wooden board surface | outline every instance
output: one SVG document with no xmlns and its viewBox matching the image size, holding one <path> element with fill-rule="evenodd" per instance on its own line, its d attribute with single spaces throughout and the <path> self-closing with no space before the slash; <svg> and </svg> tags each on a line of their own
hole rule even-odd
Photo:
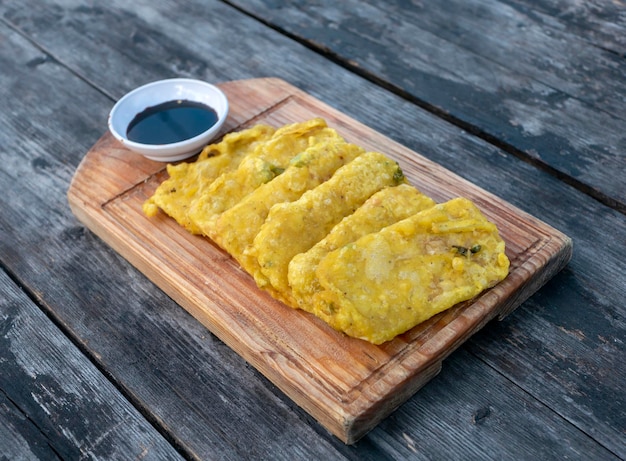
<svg viewBox="0 0 626 461">
<path fill-rule="evenodd" d="M 256 123 L 266 123 L 276 126 L 321 116 L 345 138 L 368 149 L 381 151 L 398 161 L 410 182 L 438 202 L 462 195 L 474 201 L 488 218 L 496 223 L 505 242 L 511 263 L 510 275 L 502 282 L 472 301 L 455 306 L 381 346 L 346 337 L 309 314 L 284 306 L 256 287 L 253 281 L 232 258 L 206 238 L 191 235 L 162 213 L 152 220 L 143 215 L 141 205 L 166 177 L 165 164 L 148 160 L 125 149 L 107 132 L 89 151 L 78 168 L 68 192 L 68 198 L 73 212 L 83 223 L 126 258 L 228 345 L 248 361 L 330 431 L 346 443 L 352 444 L 438 373 L 445 358 L 491 319 L 502 318 L 516 308 L 565 265 L 571 256 L 572 244 L 567 236 L 414 152 L 396 143 L 281 80 L 275 79 L 253 79 L 219 85 L 229 97 L 231 112 L 222 132 L 241 129 Z"/>
</svg>

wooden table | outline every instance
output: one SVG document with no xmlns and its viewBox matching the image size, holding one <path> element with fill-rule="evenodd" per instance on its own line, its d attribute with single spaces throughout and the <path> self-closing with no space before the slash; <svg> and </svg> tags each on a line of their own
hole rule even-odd
<svg viewBox="0 0 626 461">
<path fill-rule="evenodd" d="M 626 327 L 626 134 L 626 6 L 619 2 L 527 1 L 365 2 L 186 1 L 94 2 L 7 0 L 0 3 L 0 263 L 0 454 L 11 459 L 626 459 Z M 145 82 L 180 76 L 219 82 L 262 77 L 278 77 L 572 237 L 575 249 L 570 264 L 503 321 L 492 321 L 446 359 L 439 374 L 357 443 L 345 445 L 74 217 L 65 196 L 78 164 L 105 131 L 108 112 L 119 97 Z"/>
</svg>

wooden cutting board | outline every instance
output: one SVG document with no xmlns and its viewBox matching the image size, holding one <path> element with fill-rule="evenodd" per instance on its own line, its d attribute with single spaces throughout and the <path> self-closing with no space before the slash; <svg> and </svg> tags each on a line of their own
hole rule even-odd
<svg viewBox="0 0 626 461">
<path fill-rule="evenodd" d="M 89 151 L 78 168 L 68 192 L 69 202 L 73 212 L 83 223 L 126 258 L 235 351 L 243 357 L 330 431 L 346 443 L 354 443 L 438 373 L 446 357 L 490 320 L 505 317 L 538 289 L 568 262 L 572 249 L 571 240 L 558 231 L 427 159 L 354 120 L 281 80 L 269 78 L 230 82 L 220 85 L 229 98 L 231 111 L 222 132 L 238 130 L 257 123 L 264 123 L 276 126 L 321 116 L 345 138 L 368 149 L 383 152 L 398 161 L 410 183 L 440 202 L 456 196 L 464 196 L 474 201 L 488 218 L 497 225 L 507 246 L 507 254 L 511 261 L 510 275 L 502 282 L 473 300 L 453 307 L 387 343 L 377 346 L 338 333 L 311 315 L 285 306 L 257 288 L 253 281 L 232 258 L 206 238 L 189 234 L 165 214 L 149 219 L 142 214 L 142 204 L 166 177 L 165 164 L 149 160 L 126 149 L 107 133 Z"/>
</svg>

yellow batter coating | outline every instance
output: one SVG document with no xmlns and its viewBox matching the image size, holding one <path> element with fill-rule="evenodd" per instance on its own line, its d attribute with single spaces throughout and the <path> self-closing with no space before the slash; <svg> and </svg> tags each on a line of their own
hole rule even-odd
<svg viewBox="0 0 626 461">
<path fill-rule="evenodd" d="M 359 238 L 377 231 L 435 205 L 435 201 L 425 195 L 409 184 L 402 184 L 396 187 L 387 187 L 371 196 L 368 200 L 351 215 L 347 216 L 334 227 L 327 236 L 316 244 L 309 250 L 294 257 L 288 265 L 288 280 L 299 308 L 312 312 L 315 294 L 322 289 L 316 275 L 316 270 L 319 263 L 328 253 L 355 241 Z"/>
<path fill-rule="evenodd" d="M 361 148 L 340 139 L 330 138 L 319 141 L 291 160 L 286 170 L 272 181 L 262 185 L 231 208 L 220 215 L 216 227 L 216 242 L 232 255 L 248 273 L 256 275 L 260 268 L 256 258 L 250 255 L 248 251 L 265 220 L 273 204 L 289 202 L 299 199 L 303 193 L 328 180 L 338 168 L 348 163 L 365 151 Z"/>
<path fill-rule="evenodd" d="M 254 240 L 251 254 L 257 257 L 262 270 L 255 279 L 258 285 L 272 292 L 275 296 L 293 306 L 298 306 L 291 294 L 288 279 L 288 264 L 294 256 L 308 250 L 328 234 L 333 227 L 346 216 L 350 215 L 372 195 L 383 188 L 404 183 L 405 179 L 397 163 L 379 152 L 367 152 L 346 165 L 338 169 L 330 179 L 319 186 L 303 194 L 301 198 L 293 202 L 276 204 L 271 209 L 266 220 Z"/>
<path fill-rule="evenodd" d="M 487 220 L 470 200 L 459 198 L 439 205 L 407 183 L 397 163 L 381 153 L 369 152 L 347 142 L 320 118 L 276 128 L 262 125 L 226 135 L 221 142 L 206 147 L 195 162 L 168 166 L 169 177 L 142 206 L 147 216 L 154 216 L 160 208 L 193 234 L 205 234 L 227 250 L 255 280 L 257 285 L 292 307 L 307 310 L 346 334 L 377 344 L 390 340 L 434 315 L 463 301 L 469 300 L 506 277 L 509 263 L 495 225 Z"/>
<path fill-rule="evenodd" d="M 249 129 L 225 135 L 221 142 L 206 146 L 195 161 L 190 163 L 168 164 L 167 169 L 169 178 L 160 184 L 153 195 L 143 205 L 143 211 L 148 216 L 154 216 L 160 208 L 191 233 L 199 234 L 200 230 L 193 222 L 188 215 L 188 211 L 198 197 L 203 195 L 205 189 L 219 176 L 226 171 L 236 168 L 244 157 L 253 152 L 259 144 L 269 140 L 275 131 L 273 127 L 265 125 L 258 125 Z"/>
<path fill-rule="evenodd" d="M 304 122 L 287 125 L 278 129 L 271 138 L 257 147 L 254 152 L 244 158 L 236 169 L 227 172 L 218 177 L 207 187 L 190 208 L 188 214 L 190 218 L 201 230 L 203 234 L 213 239 L 216 239 L 216 222 L 221 214 L 235 205 L 250 193 L 263 184 L 269 182 L 284 171 L 291 159 L 311 145 L 322 139 L 341 139 L 335 130 L 328 128 L 324 120 L 318 118 Z"/>
<path fill-rule="evenodd" d="M 379 344 L 389 340 L 438 313 L 471 298 L 505 278 L 508 272 L 509 261 L 504 252 L 505 246 L 494 224 L 486 220 L 475 205 L 467 199 L 458 198 L 426 210 L 356 241 L 328 254 L 318 265 L 317 274 L 323 289 L 314 308 L 314 313 L 335 328 L 355 337 Z"/>
</svg>

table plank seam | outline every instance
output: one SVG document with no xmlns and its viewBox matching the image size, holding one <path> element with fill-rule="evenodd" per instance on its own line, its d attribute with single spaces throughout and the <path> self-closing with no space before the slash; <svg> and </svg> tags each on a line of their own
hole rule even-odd
<svg viewBox="0 0 626 461">
<path fill-rule="evenodd" d="M 62 459 L 62 455 L 55 448 L 54 444 L 51 443 L 46 431 L 42 429 L 35 419 L 32 418 L 28 412 L 24 411 L 24 409 L 20 406 L 18 402 L 14 401 L 10 396 L 4 389 L 0 388 L 0 392 L 9 403 L 13 406 L 15 410 L 19 412 L 26 421 L 31 424 L 46 441 L 48 446 L 53 453 L 60 459 Z"/>
</svg>

